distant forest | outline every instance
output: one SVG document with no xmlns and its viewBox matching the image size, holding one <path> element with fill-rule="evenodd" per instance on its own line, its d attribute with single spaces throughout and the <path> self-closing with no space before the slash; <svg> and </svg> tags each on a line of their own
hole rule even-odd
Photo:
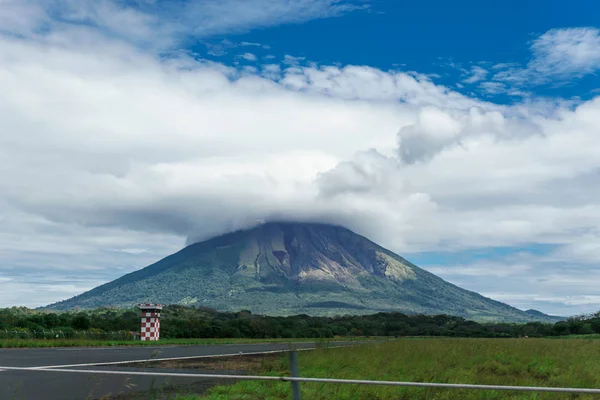
<svg viewBox="0 0 600 400">
<path fill-rule="evenodd" d="M 212 309 L 171 305 L 164 308 L 161 321 L 161 337 L 166 338 L 331 338 L 337 336 L 435 336 L 500 338 L 523 337 L 546 337 L 600 333 L 600 312 L 590 315 L 583 315 L 553 324 L 535 322 L 522 324 L 510 323 L 478 323 L 459 317 L 444 315 L 407 315 L 400 313 L 379 313 L 371 315 L 328 317 L 314 317 L 306 315 L 298 315 L 286 317 L 274 317 L 255 315 L 248 311 L 232 313 L 218 312 Z M 106 308 L 55 313 L 18 307 L 0 309 L 0 331 L 32 331 L 53 330 L 65 333 L 82 330 L 95 332 L 138 331 L 140 324 L 140 312 L 136 309 L 116 309 Z"/>
</svg>

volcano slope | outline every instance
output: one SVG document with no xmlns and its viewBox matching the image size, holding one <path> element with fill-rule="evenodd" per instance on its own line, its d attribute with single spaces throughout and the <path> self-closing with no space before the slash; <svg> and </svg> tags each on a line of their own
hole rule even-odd
<svg viewBox="0 0 600 400">
<path fill-rule="evenodd" d="M 508 305 L 460 288 L 418 267 L 398 255 L 343 227 L 321 224 L 299 223 L 267 223 L 252 229 L 234 232 L 192 245 L 149 266 L 67 300 L 48 306 L 52 309 L 94 308 L 104 306 L 130 307 L 138 303 L 151 302 L 205 306 L 224 311 L 249 310 L 256 314 L 277 315 L 309 314 L 314 315 L 364 314 L 380 312 L 397 311 L 406 313 L 449 314 L 481 321 L 554 321 L 553 317 L 540 313 L 524 312 Z"/>
</svg>

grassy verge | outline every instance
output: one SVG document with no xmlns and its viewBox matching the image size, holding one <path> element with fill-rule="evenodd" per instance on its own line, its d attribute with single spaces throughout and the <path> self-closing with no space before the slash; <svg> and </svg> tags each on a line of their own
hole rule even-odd
<svg viewBox="0 0 600 400">
<path fill-rule="evenodd" d="M 553 337 L 551 338 L 560 339 L 583 339 L 590 340 L 600 339 L 600 334 L 584 334 L 580 335 L 573 335 L 559 336 Z"/>
<path fill-rule="evenodd" d="M 366 339 L 373 340 L 373 338 L 360 338 L 355 337 L 351 338 L 318 339 L 312 338 L 282 339 L 199 339 L 162 339 L 158 342 L 138 341 L 99 340 L 77 339 L 0 339 L 0 348 L 33 348 L 56 347 L 98 347 L 121 346 L 135 346 L 180 345 L 227 344 L 256 343 L 278 343 L 301 342 L 321 342 L 325 343 L 331 341 L 358 341 Z"/>
<path fill-rule="evenodd" d="M 600 340 L 520 339 L 425 339 L 420 340 L 400 340 L 378 344 L 363 345 L 352 348 L 324 348 L 309 352 L 300 353 L 300 372 L 302 376 L 335 378 L 485 384 L 531 386 L 579 387 L 600 388 Z M 303 398 L 319 400 L 334 399 L 434 399 L 438 400 L 461 399 L 469 400 L 478 399 L 515 399 L 544 400 L 567 399 L 597 399 L 598 395 L 567 395 L 563 394 L 416 388 L 396 388 L 392 387 L 304 383 L 302 387 Z M 289 383 L 241 381 L 230 386 L 215 386 L 202 396 L 180 396 L 176 400 L 269 399 L 274 400 L 291 398 Z M 287 358 L 280 357 L 250 369 L 252 373 L 276 375 L 288 374 Z"/>
</svg>

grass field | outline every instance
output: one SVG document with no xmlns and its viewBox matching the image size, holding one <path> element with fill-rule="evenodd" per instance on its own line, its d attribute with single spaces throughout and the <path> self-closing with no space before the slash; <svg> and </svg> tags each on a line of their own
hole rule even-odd
<svg viewBox="0 0 600 400">
<path fill-rule="evenodd" d="M 300 353 L 300 375 L 308 377 L 459 383 L 509 385 L 600 388 L 600 340 L 540 339 L 432 339 L 402 339 L 386 343 L 362 345 L 352 348 L 323 348 L 313 351 Z M 532 400 L 569 399 L 598 399 L 600 396 L 564 394 L 461 390 L 453 389 L 398 388 L 392 387 L 302 383 L 303 399 L 319 400 L 334 399 L 426 399 L 430 400 L 459 399 L 528 399 Z M 243 381 L 230 386 L 218 386 L 211 389 L 203 396 L 181 396 L 176 400 L 273 399 L 290 399 L 290 383 Z M 288 365 L 286 357 L 281 356 L 253 367 L 248 371 L 255 374 L 287 375 Z"/>
<path fill-rule="evenodd" d="M 551 338 L 562 339 L 583 339 L 587 340 L 594 339 L 600 339 L 600 334 L 583 334 L 581 335 L 577 335 L 559 336 L 553 337 Z"/>
</svg>

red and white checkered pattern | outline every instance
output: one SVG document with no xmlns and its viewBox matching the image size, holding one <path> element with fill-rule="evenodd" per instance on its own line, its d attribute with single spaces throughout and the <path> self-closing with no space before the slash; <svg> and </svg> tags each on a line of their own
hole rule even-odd
<svg viewBox="0 0 600 400">
<path fill-rule="evenodd" d="M 163 306 L 159 304 L 139 304 L 138 306 L 142 312 L 141 324 L 140 339 L 143 341 L 158 341 L 160 336 L 160 311 Z"/>
</svg>

